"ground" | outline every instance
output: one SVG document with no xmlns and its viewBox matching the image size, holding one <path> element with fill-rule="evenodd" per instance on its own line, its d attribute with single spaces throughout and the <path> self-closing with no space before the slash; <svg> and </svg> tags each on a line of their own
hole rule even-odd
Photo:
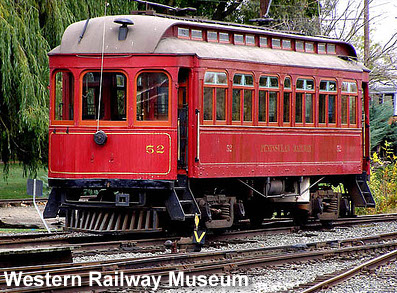
<svg viewBox="0 0 397 293">
<path fill-rule="evenodd" d="M 27 230 L 37 230 L 37 226 L 39 230 L 46 229 L 44 225 L 34 206 L 21 206 L 19 207 L 0 207 L 0 219 L 3 223 L 11 225 L 25 225 Z M 57 222 L 65 220 L 62 218 L 58 218 L 60 219 L 54 218 L 56 219 L 46 219 L 47 225 L 52 229 L 58 228 L 56 224 Z M 40 203 L 38 204 L 40 212 L 42 213 L 45 207 L 45 203 Z M 0 232 L 8 232 L 7 230 L 11 228 L 1 229 L 0 227 Z"/>
</svg>

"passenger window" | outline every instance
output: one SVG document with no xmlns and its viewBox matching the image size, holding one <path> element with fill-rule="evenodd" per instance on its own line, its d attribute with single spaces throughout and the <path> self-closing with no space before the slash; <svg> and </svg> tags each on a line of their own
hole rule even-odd
<svg viewBox="0 0 397 293">
<path fill-rule="evenodd" d="M 357 83 L 355 82 L 345 81 L 343 82 L 342 83 L 342 106 L 341 104 L 342 117 L 341 117 L 343 126 L 344 125 L 350 125 L 354 126 L 358 123 L 357 120 L 357 104 L 358 94 Z"/>
<path fill-rule="evenodd" d="M 204 88 L 204 94 L 203 113 L 203 119 L 206 120 L 212 120 L 213 116 L 213 89 L 211 88 Z"/>
<path fill-rule="evenodd" d="M 211 71 L 205 73 L 204 80 L 204 86 L 203 109 L 203 119 L 207 121 L 214 121 L 214 119 L 217 121 L 226 121 L 226 108 L 227 86 L 227 77 L 226 73 L 222 72 L 209 72 Z"/>
<path fill-rule="evenodd" d="M 259 113 L 258 118 L 259 122 L 266 122 L 267 115 L 265 114 L 267 113 L 266 108 L 266 92 L 264 91 L 259 91 Z"/>
<path fill-rule="evenodd" d="M 326 103 L 327 95 L 323 94 L 320 94 L 319 97 L 319 123 L 326 123 Z"/>
<path fill-rule="evenodd" d="M 320 83 L 319 107 L 319 123 L 328 125 L 329 124 L 336 124 L 336 98 L 337 86 L 336 81 L 328 80 L 322 80 Z"/>
<path fill-rule="evenodd" d="M 100 111 L 99 118 L 101 120 L 114 121 L 126 121 L 126 89 L 127 81 L 125 75 L 119 72 L 103 72 L 102 79 L 101 78 L 101 72 L 88 72 L 83 75 L 82 90 L 82 120 L 93 120 L 98 119 L 98 111 Z M 102 83 L 102 90 L 100 87 Z"/>
<path fill-rule="evenodd" d="M 298 123 L 302 123 L 302 116 L 303 98 L 303 94 L 301 93 L 296 93 L 295 108 L 295 122 Z"/>
<path fill-rule="evenodd" d="M 284 87 L 283 106 L 283 122 L 287 124 L 288 124 L 292 121 L 290 121 L 291 113 L 291 90 L 292 92 L 291 79 L 288 77 L 287 76 L 284 80 Z"/>
<path fill-rule="evenodd" d="M 336 124 L 336 95 L 329 95 L 328 98 L 328 123 Z"/>
<path fill-rule="evenodd" d="M 341 123 L 347 125 L 348 120 L 347 116 L 348 117 L 347 111 L 348 105 L 348 96 L 344 95 L 342 95 L 341 100 L 342 114 L 341 121 L 342 119 Z"/>
<path fill-rule="evenodd" d="M 269 122 L 277 122 L 277 92 L 269 92 Z"/>
<path fill-rule="evenodd" d="M 73 76 L 71 72 L 64 71 L 60 71 L 55 74 L 54 87 L 55 100 L 54 107 L 54 120 L 62 121 L 73 120 L 74 118 L 74 80 Z"/>
<path fill-rule="evenodd" d="M 216 91 L 216 120 L 226 120 L 226 89 L 221 88 L 217 88 Z"/>
<path fill-rule="evenodd" d="M 169 102 L 169 78 L 164 72 L 144 72 L 138 75 L 136 86 L 136 99 L 137 121 L 164 121 L 168 120 Z"/>
<path fill-rule="evenodd" d="M 246 121 L 252 121 L 252 99 L 253 91 L 251 90 L 244 90 L 244 116 L 243 120 Z"/>
<path fill-rule="evenodd" d="M 356 102 L 357 98 L 354 96 L 350 96 L 349 103 L 349 110 L 350 124 L 356 124 L 356 107 L 357 109 Z"/>
<path fill-rule="evenodd" d="M 238 89 L 233 89 L 232 109 L 232 121 L 240 121 L 240 109 L 241 103 L 240 105 L 241 91 Z"/>
<path fill-rule="evenodd" d="M 253 94 L 254 80 L 252 75 L 246 74 L 235 74 L 233 78 L 233 88 L 232 111 L 232 121 L 242 121 L 241 120 L 248 122 L 253 122 L 253 116 L 252 112 L 253 108 L 252 101 L 253 103 Z M 244 116 L 242 118 L 240 113 Z"/>
<path fill-rule="evenodd" d="M 259 109 L 258 118 L 259 122 L 278 122 L 278 94 L 279 86 L 278 77 L 274 76 L 261 76 L 259 80 Z"/>
<path fill-rule="evenodd" d="M 314 79 L 297 79 L 296 89 L 295 110 L 295 122 L 298 123 L 302 123 L 302 122 L 310 124 L 314 123 L 314 117 L 313 113 L 314 103 Z"/>
<path fill-rule="evenodd" d="M 289 123 L 290 121 L 290 115 L 291 97 L 291 93 L 289 92 L 284 92 L 283 107 L 283 122 L 285 123 Z"/>
<path fill-rule="evenodd" d="M 305 116 L 306 119 L 305 120 L 306 123 L 313 123 L 313 94 L 306 94 L 305 97 L 306 97 L 305 102 L 306 115 Z"/>
</svg>

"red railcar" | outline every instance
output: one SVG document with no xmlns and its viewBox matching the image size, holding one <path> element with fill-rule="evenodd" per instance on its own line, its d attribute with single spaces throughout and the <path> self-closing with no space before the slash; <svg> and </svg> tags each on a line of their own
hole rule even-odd
<svg viewBox="0 0 397 293">
<path fill-rule="evenodd" d="M 356 53 L 352 46 L 338 40 L 281 33 L 254 27 L 145 15 L 102 17 L 76 23 L 68 27 L 59 46 L 49 53 L 50 73 L 49 183 L 52 189 L 44 216 L 66 215 L 66 227 L 70 229 L 106 232 L 138 232 L 168 229 L 199 215 L 207 228 L 225 228 L 248 218 L 254 224 L 271 215 L 314 216 L 326 219 L 353 214 L 355 206 L 370 207 L 375 205 L 366 182 L 369 168 L 368 70 L 356 61 Z"/>
</svg>

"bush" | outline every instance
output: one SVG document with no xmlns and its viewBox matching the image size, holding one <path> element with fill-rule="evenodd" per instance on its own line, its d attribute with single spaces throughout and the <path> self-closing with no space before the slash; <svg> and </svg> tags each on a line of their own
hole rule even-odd
<svg viewBox="0 0 397 293">
<path fill-rule="evenodd" d="M 386 141 L 384 147 L 382 147 L 385 157 L 380 159 L 376 153 L 373 154 L 372 159 L 371 174 L 369 186 L 374 197 L 376 204 L 375 209 L 364 211 L 360 208 L 359 213 L 388 213 L 397 211 L 397 156 L 394 155 L 391 146 L 393 145 Z"/>
</svg>

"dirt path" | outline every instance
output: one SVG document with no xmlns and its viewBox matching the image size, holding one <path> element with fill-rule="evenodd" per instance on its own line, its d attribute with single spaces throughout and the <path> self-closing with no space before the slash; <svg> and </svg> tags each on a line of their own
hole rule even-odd
<svg viewBox="0 0 397 293">
<path fill-rule="evenodd" d="M 34 206 L 21 206 L 19 207 L 0 207 L 0 220 L 4 223 L 13 225 L 20 224 L 30 227 L 32 224 L 41 228 L 45 228 Z M 54 224 L 60 221 L 64 222 L 62 221 L 65 219 L 61 218 L 57 219 L 46 219 L 47 225 L 52 228 L 57 228 Z M 41 213 L 44 211 L 45 205 L 44 203 L 39 203 L 38 206 Z"/>
</svg>

